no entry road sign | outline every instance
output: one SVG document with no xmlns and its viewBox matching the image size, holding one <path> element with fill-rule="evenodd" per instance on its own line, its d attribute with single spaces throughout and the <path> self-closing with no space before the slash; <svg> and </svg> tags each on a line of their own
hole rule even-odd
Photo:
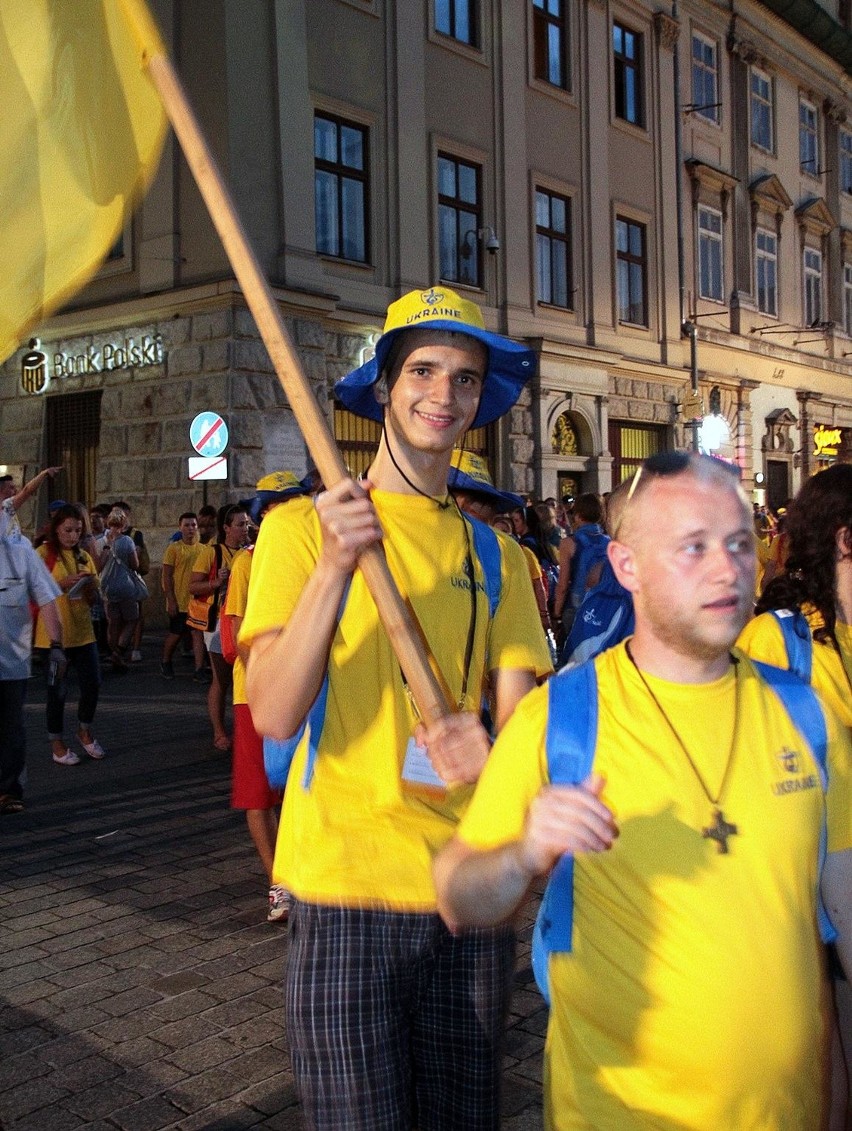
<svg viewBox="0 0 852 1131">
<path fill-rule="evenodd" d="M 228 443 L 228 428 L 221 416 L 211 411 L 206 411 L 197 415 L 193 420 L 190 426 L 190 439 L 193 447 L 201 456 L 212 457 L 222 455 Z"/>
</svg>

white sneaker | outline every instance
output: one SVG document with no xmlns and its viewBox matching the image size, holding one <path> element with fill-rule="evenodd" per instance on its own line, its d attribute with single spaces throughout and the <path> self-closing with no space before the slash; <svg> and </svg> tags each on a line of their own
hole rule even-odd
<svg viewBox="0 0 852 1131">
<path fill-rule="evenodd" d="M 131 651 L 130 660 L 133 663 L 137 663 L 141 662 L 143 658 L 140 650 L 136 649 Z"/>
<path fill-rule="evenodd" d="M 292 898 L 289 892 L 282 885 L 273 885 L 269 890 L 268 898 L 269 906 L 267 922 L 279 922 L 286 921 L 288 917 Z"/>
<path fill-rule="evenodd" d="M 80 757 L 69 748 L 60 756 L 53 752 L 53 761 L 57 764 L 68 766 L 75 766 L 80 764 Z"/>
<path fill-rule="evenodd" d="M 97 739 L 93 738 L 90 743 L 86 743 L 78 736 L 80 743 L 87 755 L 93 759 L 98 760 L 102 759 L 107 755 Z"/>
</svg>

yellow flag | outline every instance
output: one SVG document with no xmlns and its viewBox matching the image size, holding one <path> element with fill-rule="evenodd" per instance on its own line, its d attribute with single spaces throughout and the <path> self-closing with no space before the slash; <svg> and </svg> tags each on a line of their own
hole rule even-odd
<svg viewBox="0 0 852 1131">
<path fill-rule="evenodd" d="M 30 328 L 60 307 L 95 274 L 122 231 L 126 218 L 143 196 L 155 174 L 165 136 L 166 120 L 162 104 L 144 69 L 144 58 L 164 50 L 142 0 L 132 0 L 128 20 L 126 0 L 0 0 L 0 363 L 16 349 Z"/>
</svg>

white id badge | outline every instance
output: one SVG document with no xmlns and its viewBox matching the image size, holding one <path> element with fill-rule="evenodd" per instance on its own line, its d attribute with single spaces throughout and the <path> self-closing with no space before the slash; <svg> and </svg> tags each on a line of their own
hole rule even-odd
<svg viewBox="0 0 852 1131">
<path fill-rule="evenodd" d="M 437 791 L 443 794 L 447 791 L 447 785 L 437 773 L 430 761 L 425 747 L 418 745 L 412 736 L 408 742 L 402 772 L 402 780 L 408 785 L 433 792 Z"/>
</svg>

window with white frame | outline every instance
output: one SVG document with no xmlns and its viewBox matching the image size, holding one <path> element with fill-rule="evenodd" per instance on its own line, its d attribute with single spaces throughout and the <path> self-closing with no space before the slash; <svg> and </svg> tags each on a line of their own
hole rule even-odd
<svg viewBox="0 0 852 1131">
<path fill-rule="evenodd" d="M 537 188 L 535 195 L 536 219 L 536 238 L 537 296 L 539 302 L 569 309 L 573 306 L 573 293 L 571 275 L 570 214 L 570 202 L 565 196 Z"/>
<path fill-rule="evenodd" d="M 695 31 L 692 36 L 692 109 L 694 114 L 716 124 L 720 121 L 718 91 L 719 87 L 718 76 L 718 51 L 716 42 Z"/>
<path fill-rule="evenodd" d="M 704 206 L 698 206 L 699 297 L 716 301 L 723 301 L 724 295 L 723 261 L 723 239 L 722 214 L 717 210 Z"/>
<path fill-rule="evenodd" d="M 773 116 L 773 86 L 771 76 L 753 67 L 750 74 L 750 97 L 751 141 L 753 145 L 769 152 L 773 151 L 774 143 Z"/>
<path fill-rule="evenodd" d="M 477 46 L 477 26 L 476 5 L 474 0 L 435 0 L 435 27 L 438 32 L 448 37 L 471 46 Z"/>
<path fill-rule="evenodd" d="M 822 253 L 814 248 L 805 248 L 803 255 L 803 303 L 804 325 L 809 326 L 822 321 Z"/>
<path fill-rule="evenodd" d="M 840 135 L 840 156 L 841 168 L 840 191 L 852 194 L 852 133 L 848 130 L 841 130 Z"/>
<path fill-rule="evenodd" d="M 758 228 L 755 237 L 755 268 L 757 301 L 758 309 L 765 314 L 778 316 L 778 242 L 776 234 L 764 229 Z"/>
<path fill-rule="evenodd" d="M 815 106 L 804 99 L 800 99 L 799 106 L 799 144 L 800 164 L 801 170 L 815 176 L 819 174 L 819 156 L 818 133 L 819 125 L 818 112 Z"/>
<path fill-rule="evenodd" d="M 852 337 L 852 263 L 845 263 L 843 269 L 843 296 L 844 326 L 845 332 Z"/>
</svg>

